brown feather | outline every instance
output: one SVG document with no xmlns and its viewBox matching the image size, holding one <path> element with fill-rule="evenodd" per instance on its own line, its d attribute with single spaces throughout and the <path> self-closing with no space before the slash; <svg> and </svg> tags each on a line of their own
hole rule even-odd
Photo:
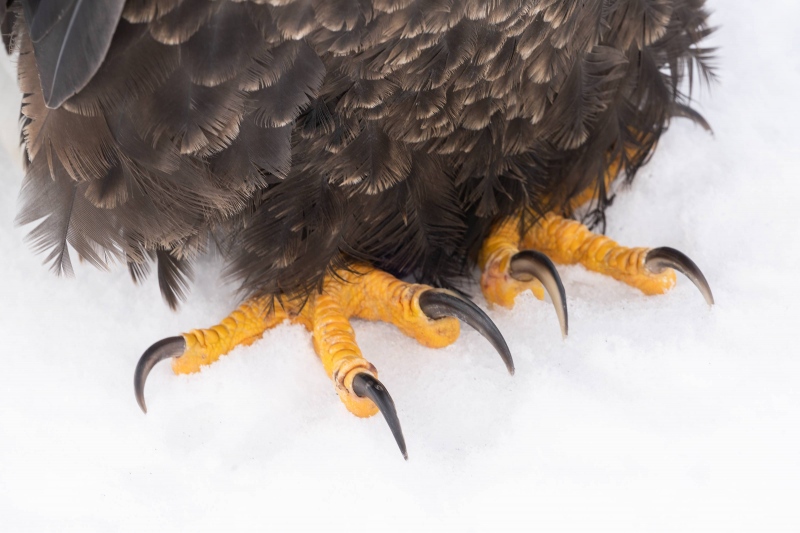
<svg viewBox="0 0 800 533">
<path fill-rule="evenodd" d="M 18 70 L 23 99 L 22 122 L 28 168 L 19 223 L 39 222 L 30 238 L 58 272 L 71 271 L 70 248 L 97 266 L 124 260 L 136 281 L 147 275 L 154 260 L 164 298 L 173 306 L 184 296 L 191 279 L 191 264 L 212 235 L 231 262 L 230 273 L 241 280 L 243 293 L 279 295 L 318 288 L 323 276 L 359 260 L 399 275 L 416 275 L 421 281 L 450 286 L 470 271 L 475 249 L 496 219 L 529 207 L 527 225 L 549 209 L 568 209 L 570 199 L 587 188 L 600 192 L 591 220 L 600 220 L 608 199 L 603 175 L 609 159 L 619 157 L 630 180 L 647 158 L 672 117 L 685 116 L 707 127 L 680 89 L 698 77 L 713 80 L 712 51 L 700 45 L 710 32 L 701 0 L 345 0 L 128 0 L 117 20 L 94 31 L 112 37 L 106 52 L 96 46 L 88 64 L 75 62 L 67 86 L 75 93 L 57 109 L 48 109 L 40 82 L 58 60 L 58 47 L 33 45 L 26 19 L 19 19 L 10 41 L 20 54 Z M 63 43 L 62 24 L 73 5 L 41 0 L 46 9 L 34 27 L 37 43 L 53 34 Z M 23 11 L 15 5 L 5 18 Z"/>
</svg>

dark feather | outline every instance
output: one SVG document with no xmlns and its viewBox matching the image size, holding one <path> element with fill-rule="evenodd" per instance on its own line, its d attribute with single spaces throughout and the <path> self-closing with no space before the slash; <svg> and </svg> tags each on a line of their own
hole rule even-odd
<svg viewBox="0 0 800 533">
<path fill-rule="evenodd" d="M 130 193 L 128 180 L 126 180 L 122 165 L 115 165 L 109 169 L 105 177 L 93 180 L 88 185 L 84 194 L 87 200 L 97 207 L 105 209 L 112 209 L 125 203 L 129 197 Z"/>
<path fill-rule="evenodd" d="M 576 61 L 571 71 L 553 104 L 550 116 L 550 127 L 546 129 L 548 137 L 560 148 L 568 150 L 577 148 L 589 138 L 593 122 L 601 112 L 605 110 L 614 96 L 617 81 L 625 75 L 624 65 L 628 62 L 622 53 L 612 47 L 596 47 L 583 60 Z"/>
<path fill-rule="evenodd" d="M 370 195 L 376 194 L 392 187 L 407 177 L 410 171 L 412 155 L 405 143 L 394 141 L 385 133 L 378 121 L 369 121 L 363 125 L 363 128 L 347 146 L 332 157 L 330 179 L 332 183 L 336 183 L 354 191 Z"/>
<path fill-rule="evenodd" d="M 250 106 L 254 109 L 256 122 L 262 126 L 281 127 L 291 123 L 310 102 L 320 88 L 325 72 L 325 66 L 318 56 L 309 46 L 301 44 L 298 49 L 290 67 L 283 72 L 272 84 L 254 92 L 250 98 Z M 285 66 L 281 60 L 276 58 L 276 66 L 281 70 Z"/>
<path fill-rule="evenodd" d="M 125 19 L 132 23 L 144 23 L 151 22 L 167 14 L 179 6 L 184 0 L 126 0 L 123 15 Z"/>
<path fill-rule="evenodd" d="M 350 31 L 354 29 L 359 22 L 371 17 L 371 7 L 368 2 L 361 0 L 314 0 L 313 5 L 316 18 L 321 26 L 331 31 Z"/>
<path fill-rule="evenodd" d="M 13 30 L 19 13 L 15 9 L 7 10 L 6 2 L 0 2 L 0 31 L 2 34 L 2 39 L 7 53 L 11 56 L 13 49 L 13 45 L 12 41 L 13 35 Z"/>
<path fill-rule="evenodd" d="M 176 142 L 182 154 L 212 154 L 218 152 L 227 146 L 236 138 L 240 121 L 245 112 L 246 94 L 238 89 L 238 84 L 233 80 L 215 87 L 207 87 L 195 84 L 185 70 L 178 70 L 158 90 L 142 99 L 138 111 L 133 117 L 141 130 L 154 139 L 168 138 Z"/>
<path fill-rule="evenodd" d="M 246 7 L 238 4 L 225 3 L 208 23 L 203 26 L 186 42 L 181 47 L 181 56 L 184 67 L 188 70 L 190 78 L 194 83 L 210 87 L 215 86 L 232 79 L 238 75 L 262 49 L 268 48 L 257 28 L 250 21 Z"/>
<path fill-rule="evenodd" d="M 31 41 L 25 33 L 20 33 L 17 38 L 20 51 L 18 63 L 19 84 L 24 96 L 22 102 L 22 114 L 25 119 L 22 131 L 26 152 L 30 160 L 40 157 L 51 159 L 56 157 L 75 182 L 103 177 L 113 163 L 110 133 L 102 117 L 88 117 L 72 113 L 62 108 L 52 109 L 47 107 L 42 97 Z"/>
<path fill-rule="evenodd" d="M 236 140 L 227 148 L 212 159 L 212 168 L 216 176 L 228 187 L 236 187 L 239 183 L 245 192 L 249 193 L 278 179 L 283 179 L 288 175 L 292 160 L 291 137 L 291 126 L 275 127 L 260 127 L 251 116 L 243 120 Z"/>
<path fill-rule="evenodd" d="M 157 41 L 170 45 L 180 44 L 187 41 L 205 24 L 209 21 L 224 3 L 211 0 L 182 0 L 179 5 L 171 9 L 164 15 L 156 19 L 149 26 L 150 33 Z"/>
<path fill-rule="evenodd" d="M 42 89 L 43 99 L 47 106 L 54 109 L 60 107 L 66 100 L 85 86 L 98 70 L 109 48 L 126 0 L 75 0 L 69 4 L 58 0 L 22 0 L 26 19 L 30 28 Z"/>
<path fill-rule="evenodd" d="M 281 5 L 275 7 L 273 12 L 275 23 L 282 37 L 287 40 L 300 40 L 308 36 L 311 32 L 319 27 L 313 7 L 313 0 L 292 0 L 288 2 L 280 2 Z"/>
<path fill-rule="evenodd" d="M 164 297 L 173 308 L 189 289 L 192 262 L 213 238 L 230 262 L 230 274 L 241 282 L 243 295 L 301 296 L 319 288 L 325 276 L 364 261 L 394 274 L 449 288 L 470 273 L 478 246 L 497 218 L 525 212 L 520 231 L 552 209 L 570 216 L 571 200 L 588 189 L 596 194 L 585 220 L 600 224 L 611 197 L 604 178 L 610 160 L 620 160 L 627 181 L 636 175 L 673 117 L 688 117 L 707 127 L 683 90 L 714 78 L 713 50 L 701 45 L 710 32 L 702 0 L 363 0 L 114 0 L 99 7 L 99 0 L 25 0 L 7 11 L 2 28 L 14 30 L 9 43 L 19 54 L 19 84 L 24 95 L 21 121 L 28 168 L 19 223 L 38 222 L 29 237 L 57 272 L 71 272 L 70 248 L 99 268 L 123 260 L 136 281 L 143 279 L 154 261 Z"/>
<path fill-rule="evenodd" d="M 163 297 L 171 309 L 176 309 L 180 301 L 184 299 L 191 283 L 193 271 L 189 262 L 175 257 L 167 251 L 159 250 L 157 253 L 157 269 L 159 286 Z"/>
<path fill-rule="evenodd" d="M 52 159 L 52 170 L 48 169 L 47 157 L 39 157 L 33 161 L 28 170 L 21 194 L 23 207 L 15 222 L 19 224 L 28 224 L 38 220 L 42 220 L 27 237 L 37 252 L 49 252 L 44 261 L 51 264 L 51 269 L 58 274 L 72 275 L 73 271 L 68 246 L 72 247 L 80 257 L 87 260 L 96 267 L 105 268 L 111 258 L 120 256 L 124 250 L 124 244 L 117 232 L 108 230 L 116 227 L 111 213 L 105 210 L 99 210 L 86 200 L 83 193 L 87 185 L 77 186 L 57 159 Z"/>
<path fill-rule="evenodd" d="M 610 33 L 613 37 L 613 42 L 624 50 L 631 46 L 641 49 L 645 46 L 650 45 L 665 35 L 667 31 L 667 27 L 672 17 L 673 8 L 676 2 L 669 0 L 618 0 L 615 5 L 609 17 Z"/>
<path fill-rule="evenodd" d="M 65 109 L 78 113 L 95 115 L 102 112 L 111 113 L 144 95 L 152 93 L 177 69 L 180 63 L 179 48 L 161 44 L 151 38 L 144 25 L 134 25 L 121 20 L 106 58 L 96 74 L 83 90 L 66 101 L 64 105 Z"/>
</svg>

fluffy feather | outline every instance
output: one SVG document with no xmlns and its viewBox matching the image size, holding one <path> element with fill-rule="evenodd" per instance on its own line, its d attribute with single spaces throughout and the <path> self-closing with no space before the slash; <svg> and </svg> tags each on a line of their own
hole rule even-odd
<svg viewBox="0 0 800 533">
<path fill-rule="evenodd" d="M 69 3 L 57 0 L 22 0 L 26 23 L 30 26 L 30 35 L 37 61 L 43 99 L 48 107 L 57 108 L 70 97 L 82 89 L 97 71 L 109 48 L 126 0 L 74 0 Z"/>
<path fill-rule="evenodd" d="M 102 268 L 115 258 L 126 262 L 135 281 L 145 276 L 154 260 L 163 294 L 173 307 L 189 288 L 192 261 L 212 234 L 230 261 L 230 274 L 241 281 L 243 294 L 281 294 L 315 290 L 324 276 L 361 260 L 398 275 L 413 275 L 423 282 L 452 287 L 471 268 L 474 251 L 496 219 L 531 207 L 521 229 L 550 208 L 568 209 L 570 199 L 589 187 L 600 193 L 590 219 L 599 222 L 609 200 L 602 175 L 610 158 L 621 157 L 629 180 L 633 178 L 673 116 L 688 117 L 707 127 L 680 89 L 684 80 L 713 79 L 712 51 L 699 45 L 709 32 L 702 0 L 241 0 L 113 0 L 98 8 L 93 1 L 15 0 L 3 21 L 14 25 L 12 44 L 18 52 L 24 141 L 28 162 L 20 223 L 39 222 L 30 237 L 57 271 L 70 272 L 69 248 Z"/>
</svg>

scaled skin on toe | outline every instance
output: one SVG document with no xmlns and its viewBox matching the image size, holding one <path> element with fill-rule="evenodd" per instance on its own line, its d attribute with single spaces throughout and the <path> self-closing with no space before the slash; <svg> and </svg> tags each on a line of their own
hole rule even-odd
<svg viewBox="0 0 800 533">
<path fill-rule="evenodd" d="M 276 304 L 271 310 L 269 298 L 255 298 L 245 302 L 218 324 L 206 329 L 195 329 L 182 335 L 186 342 L 186 349 L 183 355 L 172 360 L 172 369 L 177 374 L 185 374 L 199 372 L 202 366 L 210 365 L 239 345 L 249 345 L 261 338 L 265 330 L 269 329 L 284 321 L 288 316 L 284 309 Z"/>
<path fill-rule="evenodd" d="M 483 294 L 489 303 L 512 309 L 517 295 L 530 290 L 539 300 L 544 299 L 544 289 L 538 280 L 521 280 L 512 276 L 510 265 L 512 258 L 521 250 L 536 250 L 543 253 L 556 263 L 569 264 L 580 263 L 586 268 L 612 277 L 637 288 L 649 295 L 665 293 L 676 284 L 675 270 L 667 269 L 655 274 L 644 266 L 648 248 L 627 248 L 602 235 L 593 234 L 586 226 L 576 221 L 567 219 L 553 211 L 542 217 L 537 217 L 532 213 L 528 214 L 538 221 L 520 237 L 521 213 L 498 222 L 484 241 L 478 257 L 478 264 L 482 271 L 480 283 Z M 604 185 L 607 190 L 622 173 L 623 166 L 621 157 L 609 162 L 604 175 Z M 588 188 L 570 200 L 569 206 L 572 211 L 597 199 L 598 192 L 596 188 Z M 628 159 L 636 156 L 635 146 L 626 149 Z"/>
<path fill-rule="evenodd" d="M 630 248 L 621 246 L 606 236 L 594 234 L 583 224 L 549 212 L 526 232 L 521 240 L 519 236 L 519 217 L 509 217 L 496 225 L 484 243 L 479 256 L 479 264 L 482 269 L 481 288 L 485 297 L 490 303 L 509 308 L 513 307 L 517 294 L 530 290 L 539 300 L 543 298 L 544 290 L 537 280 L 526 281 L 512 278 L 510 265 L 511 259 L 522 249 L 536 250 L 543 253 L 556 263 L 569 264 L 581 264 L 587 269 L 607 275 L 634 287 L 649 295 L 663 294 L 676 285 L 676 273 L 671 267 L 655 274 L 644 264 L 650 248 Z"/>
<path fill-rule="evenodd" d="M 480 284 L 483 295 L 490 305 L 497 305 L 510 309 L 514 308 L 516 297 L 520 294 L 529 291 L 539 300 L 544 300 L 545 289 L 538 279 L 522 279 L 512 276 L 510 267 L 512 259 L 524 247 L 520 234 L 520 224 L 522 220 L 522 213 L 498 221 L 484 241 L 478 256 L 478 265 L 482 272 Z M 596 199 L 598 191 L 593 186 L 585 190 L 570 201 L 570 208 L 574 210 Z M 617 178 L 621 169 L 621 160 L 617 158 L 609 164 L 604 175 L 604 182 L 607 190 Z M 628 156 L 632 156 L 633 152 L 629 150 Z M 532 217 L 536 218 L 534 214 L 530 213 Z"/>
<path fill-rule="evenodd" d="M 481 290 L 488 303 L 510 309 L 514 307 L 516 297 L 523 292 L 530 291 L 540 300 L 544 299 L 544 288 L 538 280 L 534 279 L 527 281 L 518 280 L 511 276 L 510 265 L 512 257 L 520 251 L 518 246 L 519 242 L 518 219 L 509 218 L 495 226 L 490 236 L 486 238 L 479 254 L 478 263 L 482 271 L 480 282 Z"/>
<path fill-rule="evenodd" d="M 419 296 L 430 287 L 422 285 L 405 283 L 381 271 L 360 265 L 350 271 L 326 278 L 322 291 L 305 300 L 288 298 L 281 300 L 266 297 L 249 299 L 219 324 L 207 329 L 193 330 L 183 335 L 187 348 L 183 355 L 172 360 L 173 371 L 179 374 L 199 371 L 202 366 L 211 364 L 237 346 L 251 344 L 260 338 L 266 330 L 286 320 L 304 325 L 312 334 L 314 347 L 340 398 L 350 412 L 361 418 L 377 414 L 378 409 L 370 399 L 360 397 L 353 392 L 352 382 L 356 375 L 363 372 L 378 378 L 376 368 L 364 358 L 355 340 L 355 334 L 349 322 L 351 317 L 392 323 L 404 333 L 427 347 L 440 348 L 456 342 L 460 332 L 460 324 L 457 318 L 448 317 L 432 320 L 420 309 Z"/>
<path fill-rule="evenodd" d="M 522 243 L 523 247 L 536 249 L 548 255 L 555 262 L 566 264 L 575 264 L 579 263 L 588 269 L 611 277 L 637 288 L 647 295 L 663 294 L 674 287 L 676 283 L 676 272 L 672 269 L 666 269 L 660 273 L 653 273 L 645 267 L 645 260 L 649 248 L 630 248 L 622 246 L 606 236 L 594 234 L 584 225 L 577 221 L 566 219 L 550 212 L 538 222 L 525 236 Z"/>
</svg>

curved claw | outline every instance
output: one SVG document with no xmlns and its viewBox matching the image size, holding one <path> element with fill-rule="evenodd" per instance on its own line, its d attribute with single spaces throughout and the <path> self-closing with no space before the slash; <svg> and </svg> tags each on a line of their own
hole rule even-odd
<svg viewBox="0 0 800 533">
<path fill-rule="evenodd" d="M 407 461 L 408 456 L 404 438 L 393 400 L 384 385 L 373 376 L 363 372 L 358 374 L 353 378 L 352 385 L 353 392 L 358 396 L 368 398 L 374 402 L 381 412 L 385 419 L 404 457 Z"/>
<path fill-rule="evenodd" d="M 510 260 L 510 276 L 520 281 L 530 281 L 531 277 L 538 280 L 543 284 L 551 299 L 557 314 L 561 329 L 562 337 L 566 337 L 568 333 L 568 315 L 565 290 L 560 277 L 552 261 L 543 253 L 533 250 L 524 250 L 515 254 Z"/>
<path fill-rule="evenodd" d="M 178 357 L 182 355 L 186 348 L 186 340 L 181 336 L 164 338 L 154 344 L 144 352 L 137 364 L 134 375 L 134 387 L 136 399 L 138 404 L 145 414 L 147 410 L 144 398 L 144 388 L 146 379 L 152 368 L 159 362 L 167 358 Z"/>
<path fill-rule="evenodd" d="M 714 299 L 709 285 L 705 277 L 697 265 L 687 256 L 678 250 L 668 247 L 658 247 L 650 250 L 645 257 L 644 266 L 651 272 L 656 274 L 660 273 L 666 268 L 672 268 L 682 273 L 691 280 L 700 291 L 706 301 L 710 306 L 714 304 Z"/>
<path fill-rule="evenodd" d="M 509 349 L 500 331 L 488 316 L 473 302 L 454 293 L 437 289 L 431 289 L 422 293 L 419 297 L 419 305 L 424 314 L 432 319 L 437 319 L 450 316 L 455 317 L 468 324 L 477 331 L 493 345 L 503 360 L 510 374 L 514 375 L 514 363 Z"/>
</svg>

